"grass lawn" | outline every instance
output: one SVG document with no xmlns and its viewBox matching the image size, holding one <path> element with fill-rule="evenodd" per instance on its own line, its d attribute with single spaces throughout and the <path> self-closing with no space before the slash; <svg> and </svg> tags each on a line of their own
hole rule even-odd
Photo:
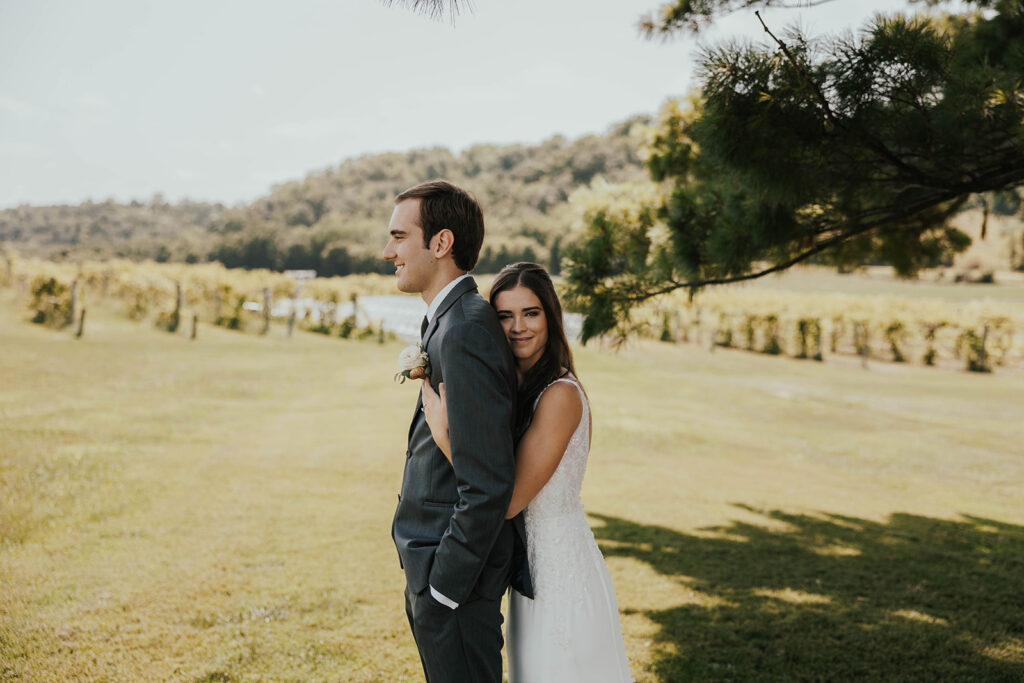
<svg viewBox="0 0 1024 683">
<path fill-rule="evenodd" d="M 417 385 L 391 382 L 400 343 L 347 342 L 304 333 L 284 340 L 279 327 L 264 338 L 204 326 L 194 342 L 92 307 L 83 340 L 27 324 L 9 289 L 0 294 L 0 680 L 49 681 L 420 681 L 419 664 L 402 606 L 403 579 L 389 533 Z M 1018 372 L 986 375 L 882 364 L 860 367 L 644 342 L 617 352 L 592 346 L 577 350 L 578 369 L 594 404 L 595 435 L 584 499 L 616 584 L 628 652 L 637 680 L 1020 680 L 1024 675 L 1024 383 Z"/>
<path fill-rule="evenodd" d="M 1024 304 L 1024 287 L 1020 286 L 1024 273 L 1000 273 L 996 284 L 954 283 L 952 271 L 942 271 L 943 276 L 939 279 L 939 271 L 923 271 L 918 279 L 900 279 L 895 277 L 891 267 L 872 267 L 846 275 L 837 274 L 835 268 L 824 266 L 801 266 L 750 281 L 721 287 L 740 289 L 747 287 L 758 289 L 807 293 L 842 293 L 854 296 L 888 296 L 906 298 L 940 299 L 949 302 L 962 302 L 977 300 Z"/>
</svg>

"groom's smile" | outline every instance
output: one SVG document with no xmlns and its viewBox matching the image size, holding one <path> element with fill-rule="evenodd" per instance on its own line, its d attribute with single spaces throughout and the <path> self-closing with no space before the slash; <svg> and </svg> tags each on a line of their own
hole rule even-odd
<svg viewBox="0 0 1024 683">
<path fill-rule="evenodd" d="M 419 224 L 420 199 L 411 199 L 403 201 L 396 205 L 389 225 L 389 239 L 383 251 L 383 258 L 394 263 L 398 290 L 409 293 L 421 293 L 431 288 L 433 281 L 437 276 L 436 263 L 428 246 L 424 245 L 423 232 Z"/>
</svg>

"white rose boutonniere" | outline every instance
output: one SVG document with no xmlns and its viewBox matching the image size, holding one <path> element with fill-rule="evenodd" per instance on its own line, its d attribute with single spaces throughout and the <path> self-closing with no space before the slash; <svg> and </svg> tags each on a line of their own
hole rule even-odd
<svg viewBox="0 0 1024 683">
<path fill-rule="evenodd" d="M 428 355 L 419 342 L 403 349 L 398 358 L 398 364 L 401 369 L 393 378 L 400 383 L 404 383 L 405 379 L 422 379 L 430 376 L 430 364 Z"/>
</svg>

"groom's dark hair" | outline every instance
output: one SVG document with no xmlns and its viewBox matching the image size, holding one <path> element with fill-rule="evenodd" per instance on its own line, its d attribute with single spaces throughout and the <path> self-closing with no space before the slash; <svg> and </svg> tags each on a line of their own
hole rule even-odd
<svg viewBox="0 0 1024 683">
<path fill-rule="evenodd" d="M 420 199 L 419 223 L 423 233 L 424 246 L 428 246 L 433 236 L 445 228 L 450 229 L 454 237 L 452 253 L 455 264 L 461 270 L 470 271 L 476 266 L 484 235 L 484 223 L 482 211 L 475 197 L 469 192 L 445 180 L 434 180 L 417 185 L 405 190 L 396 197 L 395 204 L 410 199 Z"/>
</svg>

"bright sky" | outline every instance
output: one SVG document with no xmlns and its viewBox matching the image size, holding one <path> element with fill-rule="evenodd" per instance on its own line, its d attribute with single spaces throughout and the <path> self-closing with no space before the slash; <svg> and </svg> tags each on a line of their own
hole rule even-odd
<svg viewBox="0 0 1024 683">
<path fill-rule="evenodd" d="M 361 154 L 439 145 L 458 151 L 476 143 L 538 142 L 560 132 L 570 138 L 598 131 L 635 113 L 655 113 L 666 98 L 689 91 L 698 39 L 686 35 L 666 44 L 638 37 L 637 18 L 658 6 L 660 0 L 473 0 L 473 11 L 450 21 L 434 21 L 400 7 L 385 8 L 379 0 L 163 0 L 0 0 L 0 206 L 145 199 L 160 191 L 169 200 L 250 201 L 280 183 Z M 811 34 L 860 25 L 876 11 L 905 7 L 904 1 L 840 0 L 811 9 L 761 12 L 773 30 L 798 20 Z M 764 35 L 751 11 L 729 16 L 699 40 L 707 43 L 739 32 L 760 41 Z"/>
</svg>

